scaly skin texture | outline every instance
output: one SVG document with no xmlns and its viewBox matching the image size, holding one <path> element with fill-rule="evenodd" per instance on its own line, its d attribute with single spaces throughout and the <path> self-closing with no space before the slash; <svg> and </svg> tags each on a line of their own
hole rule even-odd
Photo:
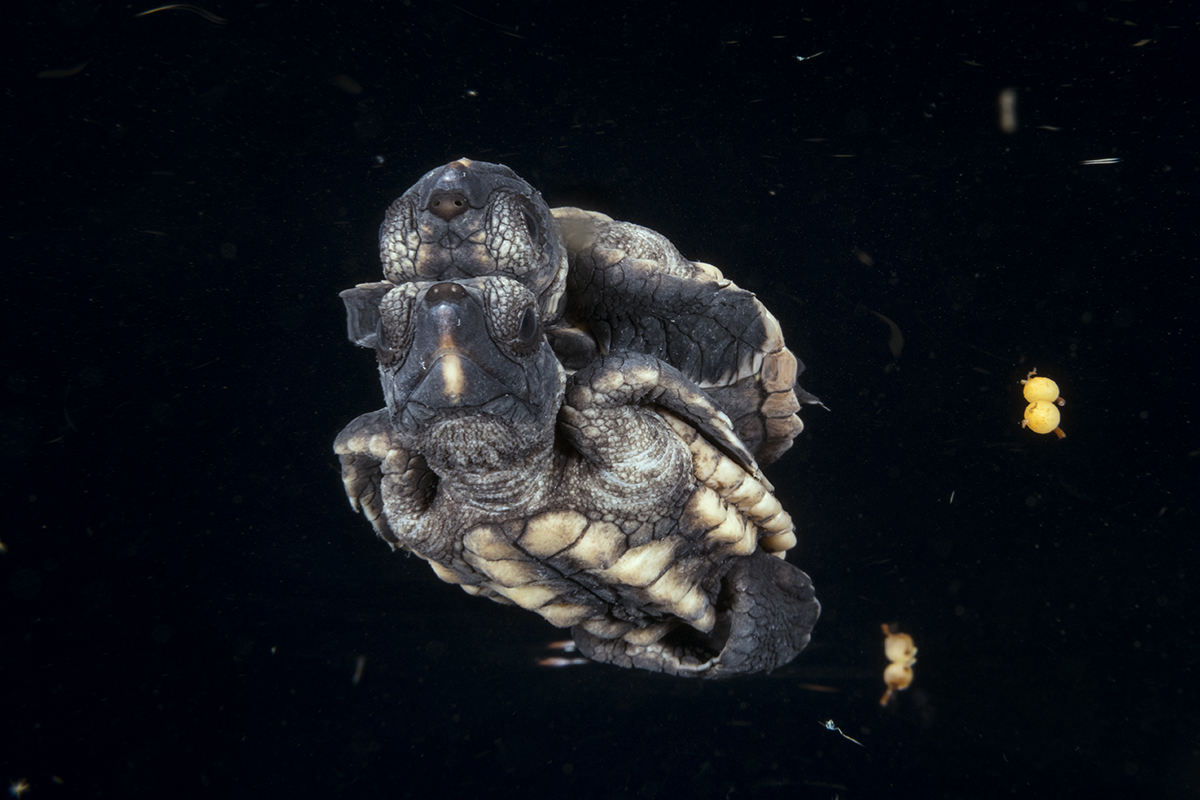
<svg viewBox="0 0 1200 800">
<path fill-rule="evenodd" d="M 795 542 L 792 524 L 725 415 L 704 390 L 670 363 L 636 351 L 598 356 L 568 377 L 538 321 L 538 296 L 518 280 L 495 274 L 464 280 L 365 285 L 343 293 L 349 311 L 351 340 L 377 349 L 386 407 L 352 421 L 335 441 L 347 494 L 389 544 L 427 559 L 439 577 L 471 593 L 534 610 L 556 626 L 571 627 L 583 651 L 596 660 L 682 675 L 719 677 L 773 669 L 794 657 L 806 644 L 819 611 L 808 576 L 781 558 Z"/>
<path fill-rule="evenodd" d="M 686 260 L 666 237 L 644 227 L 573 207 L 551 209 L 533 187 L 502 165 L 462 159 L 429 172 L 390 206 L 380 232 L 380 251 L 388 283 L 499 275 L 514 279 L 535 294 L 538 317 L 559 360 L 569 372 L 588 366 L 601 357 L 629 352 L 653 356 L 673 366 L 701 388 L 730 416 L 737 434 L 761 464 L 771 463 L 786 451 L 803 428 L 797 413 L 801 403 L 820 402 L 795 384 L 804 367 L 786 347 L 777 319 L 750 293 L 739 288 L 712 265 Z"/>
</svg>

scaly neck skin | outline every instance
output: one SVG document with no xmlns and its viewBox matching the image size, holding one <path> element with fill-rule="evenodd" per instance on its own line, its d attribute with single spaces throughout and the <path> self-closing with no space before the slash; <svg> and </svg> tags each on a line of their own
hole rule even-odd
<svg viewBox="0 0 1200 800">
<path fill-rule="evenodd" d="M 560 471 L 552 439 L 535 444 L 533 448 L 507 458 L 488 458 L 475 461 L 462 458 L 460 454 L 431 452 L 425 455 L 429 466 L 439 477 L 438 503 L 449 509 L 450 514 L 485 517 L 516 511 L 522 514 L 539 507 L 559 483 L 554 478 L 555 470 Z"/>
<path fill-rule="evenodd" d="M 505 469 L 456 470 L 441 485 L 457 504 L 473 507 L 486 514 L 514 510 L 523 511 L 538 507 L 550 487 L 550 473 L 553 463 L 553 455 L 546 449 L 530 456 L 529 462 Z"/>
</svg>

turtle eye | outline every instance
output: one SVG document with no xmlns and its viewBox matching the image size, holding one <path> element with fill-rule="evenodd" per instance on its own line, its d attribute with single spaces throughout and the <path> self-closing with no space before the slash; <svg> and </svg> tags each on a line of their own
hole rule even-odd
<svg viewBox="0 0 1200 800">
<path fill-rule="evenodd" d="M 538 237 L 538 228 L 537 223 L 533 216 L 528 210 L 522 209 L 522 215 L 527 232 L 531 240 L 536 240 Z"/>
<path fill-rule="evenodd" d="M 527 307 L 523 315 L 517 334 L 517 340 L 523 344 L 528 344 L 532 342 L 538 331 L 537 317 L 532 307 Z"/>
<path fill-rule="evenodd" d="M 375 332 L 375 344 L 378 351 L 382 354 L 390 354 L 392 349 L 388 346 L 382 318 L 377 321 Z"/>
</svg>

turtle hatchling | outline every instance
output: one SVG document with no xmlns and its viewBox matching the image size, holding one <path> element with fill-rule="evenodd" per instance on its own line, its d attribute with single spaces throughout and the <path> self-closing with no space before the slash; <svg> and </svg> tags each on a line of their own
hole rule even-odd
<svg viewBox="0 0 1200 800">
<path fill-rule="evenodd" d="M 571 372 L 622 351 L 651 355 L 673 366 L 703 389 L 732 419 L 735 431 L 761 464 L 768 464 L 787 450 L 803 427 L 796 413 L 801 403 L 820 401 L 796 385 L 803 366 L 786 347 L 778 322 L 753 294 L 741 289 L 710 264 L 686 260 L 666 237 L 646 228 L 601 214 L 569 207 L 550 209 L 538 191 L 505 166 L 461 158 L 429 172 L 389 206 L 378 237 L 385 280 L 392 283 L 502 275 L 520 282 L 534 295 L 536 313 L 561 363 Z"/>
<path fill-rule="evenodd" d="M 707 361 L 681 357 L 666 344 L 644 349 L 612 346 L 630 339 L 619 329 L 594 338 L 596 351 L 569 370 L 546 333 L 564 314 L 562 260 L 548 216 L 513 199 L 516 216 L 499 227 L 528 235 L 523 243 L 489 244 L 490 222 L 468 247 L 501 255 L 516 248 L 520 257 L 483 270 L 478 260 L 438 261 L 450 251 L 465 252 L 463 241 L 433 259 L 418 241 L 411 274 L 389 267 L 388 280 L 342 292 L 348 310 L 350 339 L 376 351 L 386 407 L 354 419 L 335 440 L 346 493 L 389 544 L 425 559 L 440 578 L 474 594 L 534 611 L 556 626 L 570 627 L 579 649 L 593 660 L 684 676 L 714 678 L 772 670 L 794 658 L 808 642 L 820 609 L 809 576 L 782 558 L 796 540 L 791 522 L 713 393 L 693 376 L 707 376 Z M 467 193 L 438 200 L 484 210 Z M 538 237 L 547 259 L 531 258 L 527 243 Z M 447 229 L 442 242 L 456 241 Z"/>
</svg>

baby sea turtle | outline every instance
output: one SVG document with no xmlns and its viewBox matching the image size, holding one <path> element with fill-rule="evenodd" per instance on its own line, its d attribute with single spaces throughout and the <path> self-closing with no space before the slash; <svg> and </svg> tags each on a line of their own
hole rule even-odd
<svg viewBox="0 0 1200 800">
<path fill-rule="evenodd" d="M 623 352 L 650 354 L 673 366 L 706 391 L 732 418 L 736 432 L 762 464 L 772 462 L 787 449 L 803 427 L 796 413 L 802 403 L 820 402 L 795 384 L 803 366 L 786 347 L 777 319 L 751 293 L 741 289 L 712 265 L 686 260 L 665 236 L 643 227 L 577 208 L 550 209 L 538 191 L 504 165 L 462 159 L 430 171 L 390 206 L 380 230 L 380 251 L 386 280 L 393 283 L 503 275 L 517 280 L 534 294 L 539 318 L 558 357 L 569 371 L 585 367 L 602 357 Z"/>
<path fill-rule="evenodd" d="M 714 678 L 774 669 L 792 659 L 806 646 L 820 610 L 809 576 L 781 558 L 795 542 L 791 519 L 776 500 L 720 408 L 694 381 L 663 359 L 635 351 L 604 353 L 570 375 L 552 348 L 539 318 L 544 294 L 510 276 L 491 274 L 483 277 L 363 285 L 344 292 L 352 340 L 376 349 L 387 407 L 353 420 L 335 440 L 347 495 L 390 545 L 425 558 L 440 578 L 475 594 L 535 611 L 556 626 L 569 627 L 581 651 L 594 660 L 680 675 Z"/>
</svg>

